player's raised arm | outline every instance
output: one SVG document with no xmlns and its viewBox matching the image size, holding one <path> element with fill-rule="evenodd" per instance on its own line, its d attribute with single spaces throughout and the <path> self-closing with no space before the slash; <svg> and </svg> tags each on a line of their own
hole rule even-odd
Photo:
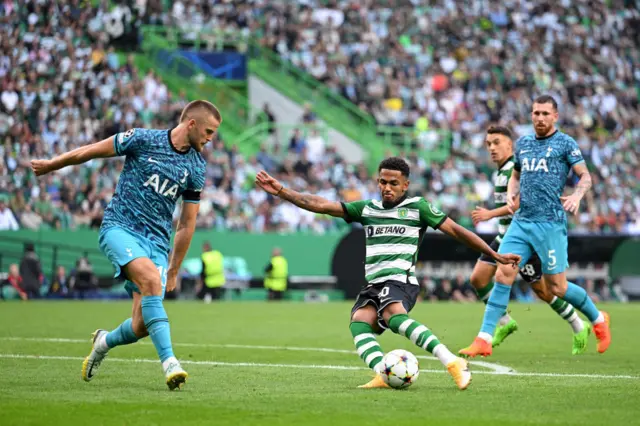
<svg viewBox="0 0 640 426">
<path fill-rule="evenodd" d="M 520 255 L 508 254 L 502 255 L 496 252 L 476 234 L 467 230 L 449 218 L 447 218 L 439 227 L 438 229 L 475 250 L 483 253 L 494 259 L 498 262 L 504 264 L 514 264 L 514 267 L 518 265 L 521 259 Z"/>
<path fill-rule="evenodd" d="M 270 194 L 277 196 L 282 199 L 290 202 L 298 207 L 312 212 L 331 215 L 335 217 L 344 218 L 345 214 L 341 203 L 330 201 L 320 196 L 308 194 L 303 194 L 287 188 L 277 180 L 264 171 L 260 171 L 256 176 L 255 183 L 265 191 Z"/>
<path fill-rule="evenodd" d="M 37 159 L 31 160 L 31 168 L 37 176 L 41 176 L 51 172 L 68 166 L 81 164 L 96 158 L 103 158 L 112 157 L 117 155 L 114 145 L 114 136 L 113 136 L 99 142 L 83 146 L 48 160 L 46 159 Z"/>
</svg>

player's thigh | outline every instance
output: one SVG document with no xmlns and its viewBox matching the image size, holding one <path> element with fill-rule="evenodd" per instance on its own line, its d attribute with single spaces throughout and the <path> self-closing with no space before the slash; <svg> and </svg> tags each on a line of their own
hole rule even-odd
<svg viewBox="0 0 640 426">
<path fill-rule="evenodd" d="M 535 237 L 534 244 L 534 249 L 540 258 L 543 275 L 554 275 L 562 273 L 568 268 L 568 238 L 566 226 L 562 223 L 535 223 L 535 229 L 531 231 Z"/>
<path fill-rule="evenodd" d="M 157 270 L 160 276 L 161 283 L 162 289 L 162 295 L 164 299 L 166 288 L 167 275 L 168 263 L 168 252 L 164 251 L 157 248 L 151 244 L 152 247 L 149 249 L 150 253 L 150 258 Z"/>
<path fill-rule="evenodd" d="M 123 276 L 124 267 L 131 262 L 140 258 L 149 257 L 149 254 L 141 240 L 136 236 L 128 231 L 118 227 L 111 227 L 100 232 L 99 239 L 99 246 L 101 250 L 113 265 L 116 271 L 113 277 L 117 278 Z"/>
<path fill-rule="evenodd" d="M 358 295 L 351 311 L 351 321 L 365 322 L 373 326 L 377 324 L 379 303 L 378 294 L 379 290 L 374 286 L 369 286 L 362 289 Z"/>
<path fill-rule="evenodd" d="M 380 324 L 383 327 L 388 327 L 388 323 L 390 318 L 395 315 L 409 313 L 414 307 L 420 291 L 419 285 L 403 284 L 389 283 L 384 287 L 389 289 L 386 291 L 387 299 L 381 305 L 379 310 L 382 321 Z"/>
<path fill-rule="evenodd" d="M 130 262 L 123 267 L 123 270 L 128 280 L 134 283 L 142 294 L 144 296 L 151 296 L 149 295 L 159 296 L 163 296 L 163 289 L 161 276 L 156 266 L 150 258 L 146 257 L 140 257 Z"/>
<path fill-rule="evenodd" d="M 132 306 L 132 327 L 136 336 L 140 338 L 148 336 L 148 332 L 144 323 L 141 306 L 142 295 L 136 292 L 132 294 L 133 301 Z"/>
</svg>

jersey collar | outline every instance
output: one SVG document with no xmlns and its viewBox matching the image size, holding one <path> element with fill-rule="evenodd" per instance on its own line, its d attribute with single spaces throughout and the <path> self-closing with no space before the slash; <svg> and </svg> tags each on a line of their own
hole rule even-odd
<svg viewBox="0 0 640 426">
<path fill-rule="evenodd" d="M 500 170 L 510 161 L 514 161 L 515 157 L 516 156 L 512 154 L 512 156 L 508 157 L 504 162 L 499 165 L 498 169 Z"/>
<path fill-rule="evenodd" d="M 551 138 L 557 134 L 559 130 L 557 128 L 552 134 L 541 138 L 536 135 L 536 137 L 535 135 L 536 140 L 541 141 L 547 140 Z"/>
</svg>

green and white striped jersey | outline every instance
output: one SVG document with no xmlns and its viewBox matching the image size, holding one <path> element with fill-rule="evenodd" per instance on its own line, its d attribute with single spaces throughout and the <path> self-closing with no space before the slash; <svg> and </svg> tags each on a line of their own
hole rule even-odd
<svg viewBox="0 0 640 426">
<path fill-rule="evenodd" d="M 512 155 L 499 169 L 495 175 L 494 180 L 494 200 L 495 208 L 499 208 L 505 206 L 507 203 L 507 186 L 513 170 L 514 164 L 514 158 Z M 513 215 L 509 214 L 499 218 L 497 242 L 501 242 L 512 220 Z"/>
<path fill-rule="evenodd" d="M 415 266 L 419 245 L 428 226 L 436 230 L 446 220 L 448 216 L 433 206 L 422 197 L 415 197 L 406 199 L 393 208 L 385 209 L 380 201 L 374 200 L 366 200 L 342 204 L 347 222 L 360 222 L 364 227 L 366 238 L 366 251 L 365 274 L 368 284 L 375 284 L 391 281 L 399 282 L 404 284 L 419 285 L 415 275 Z"/>
</svg>

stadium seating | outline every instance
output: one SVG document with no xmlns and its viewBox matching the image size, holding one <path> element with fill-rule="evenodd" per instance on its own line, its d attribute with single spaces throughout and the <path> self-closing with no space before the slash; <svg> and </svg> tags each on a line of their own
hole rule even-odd
<svg viewBox="0 0 640 426">
<path fill-rule="evenodd" d="M 495 9 L 483 10 L 478 0 L 466 7 L 442 0 L 421 8 L 408 1 L 390 11 L 382 1 L 350 2 L 260 2 L 251 8 L 230 3 L 185 7 L 184 2 L 147 1 L 145 9 L 122 14 L 127 25 L 156 24 L 182 29 L 187 38 L 197 31 L 222 30 L 226 34 L 260 37 L 260 42 L 351 102 L 381 125 L 404 125 L 415 130 L 418 144 L 405 154 L 413 168 L 411 192 L 426 196 L 468 227 L 470 212 L 476 205 L 491 205 L 486 188 L 493 169 L 483 148 L 483 130 L 489 122 L 503 122 L 521 133 L 527 129 L 529 99 L 536 93 L 549 92 L 561 99 L 563 129 L 576 136 L 593 172 L 594 190 L 579 216 L 571 219 L 571 229 L 581 232 L 640 232 L 639 153 L 640 119 L 636 89 L 640 80 L 637 50 L 629 49 L 638 38 L 638 12 L 623 4 L 618 14 L 604 4 L 587 10 L 576 5 L 563 15 L 549 1 L 522 8 L 514 1 Z M 118 53 L 105 35 L 115 31 L 99 6 L 76 10 L 71 2 L 62 1 L 36 10 L 33 1 L 13 10 L 7 1 L 0 6 L 2 47 L 0 53 L 0 157 L 0 193 L 22 229 L 97 227 L 113 190 L 122 162 L 96 161 L 38 181 L 28 172 L 29 158 L 50 156 L 135 126 L 168 127 L 189 99 L 179 92 L 171 92 L 153 71 L 139 73 L 133 57 Z M 265 145 L 252 157 L 217 139 L 204 155 L 210 167 L 198 227 L 262 232 L 267 231 L 292 232 L 304 230 L 320 233 L 339 231 L 344 225 L 335 220 L 302 212 L 270 199 L 251 188 L 252 177 L 260 167 L 273 172 L 286 184 L 300 190 L 319 193 L 333 200 L 375 197 L 376 187 L 367 168 L 346 163 L 320 134 L 314 141 L 290 135 L 290 145 Z M 450 158 L 442 163 L 425 161 L 423 152 L 439 142 L 420 135 L 433 130 L 451 132 Z M 573 35 L 570 40 L 559 37 L 558 27 Z M 521 53 L 525 44 L 532 53 L 526 60 Z M 305 160 L 312 146 L 320 154 Z M 495 223 L 477 229 L 492 233 Z M 574 52 L 570 56 L 558 54 L 565 49 Z M 295 30 L 284 25 L 295 21 Z M 275 123 L 290 126 L 302 123 Z"/>
</svg>

